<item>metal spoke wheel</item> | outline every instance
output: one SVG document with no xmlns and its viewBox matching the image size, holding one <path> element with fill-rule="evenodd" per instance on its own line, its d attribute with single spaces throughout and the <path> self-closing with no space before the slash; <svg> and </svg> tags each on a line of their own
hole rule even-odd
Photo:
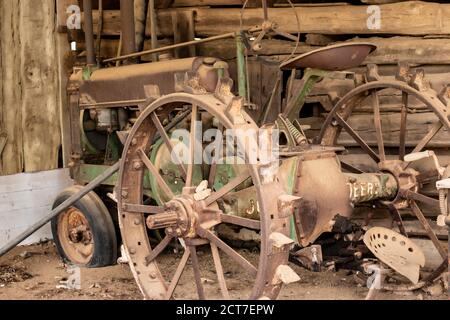
<svg viewBox="0 0 450 320">
<path fill-rule="evenodd" d="M 220 292 L 223 299 L 258 298 L 276 298 L 281 288 L 281 284 L 292 275 L 286 268 L 291 241 L 288 237 L 289 227 L 289 215 L 293 202 L 292 197 L 285 194 L 275 176 L 263 175 L 264 168 L 245 160 L 243 164 L 228 168 L 229 175 L 224 178 L 222 165 L 214 161 L 209 165 L 192 163 L 198 152 L 198 140 L 209 127 L 224 130 L 256 130 L 257 126 L 239 107 L 243 101 L 236 97 L 227 105 L 211 94 L 195 95 L 183 93 L 176 93 L 161 98 L 148 106 L 142 113 L 129 135 L 124 149 L 117 193 L 121 234 L 131 269 L 139 287 L 146 299 L 199 298 L 220 298 Z M 220 238 L 216 230 L 222 224 L 256 231 L 260 236 L 259 257 L 253 257 L 233 248 Z M 178 148 L 179 140 L 175 140 L 165 125 L 169 117 L 190 109 L 185 121 L 180 123 L 178 127 L 187 130 L 190 142 L 187 146 L 188 162 L 180 161 L 181 155 L 173 151 Z M 150 156 L 155 147 L 163 148 L 171 156 L 173 174 L 162 168 L 166 161 L 161 161 L 160 156 Z M 241 205 L 254 201 L 256 215 L 248 218 L 238 213 L 243 211 L 233 205 L 233 201 Z M 248 296 L 243 296 L 242 292 L 229 289 L 229 283 L 247 288 Z M 162 239 L 156 243 L 149 236 L 149 230 L 158 230 Z M 150 188 L 146 188 L 147 175 L 153 181 Z M 183 276 L 192 278 L 183 284 Z M 153 202 L 148 201 L 149 191 Z M 221 144 L 223 140 L 217 139 L 216 143 Z"/>
<path fill-rule="evenodd" d="M 403 235 L 408 236 L 403 222 L 406 212 L 419 221 L 425 234 L 432 242 L 437 252 L 443 259 L 441 264 L 421 279 L 425 283 L 433 280 L 445 271 L 448 264 L 447 250 L 441 243 L 430 225 L 430 221 L 424 214 L 424 210 L 430 211 L 434 217 L 440 214 L 439 203 L 437 199 L 436 181 L 442 178 L 445 168 L 441 167 L 433 151 L 424 151 L 436 145 L 432 139 L 440 134 L 441 140 L 450 138 L 450 123 L 446 106 L 440 101 L 435 92 L 429 89 L 419 90 L 406 82 L 378 80 L 359 86 L 348 93 L 340 100 L 327 117 L 318 139 L 322 145 L 333 146 L 344 142 L 356 147 L 354 153 L 340 156 L 343 170 L 351 173 L 378 172 L 388 173 L 394 176 L 397 181 L 398 191 L 395 197 L 389 201 L 380 202 L 376 204 L 388 209 L 399 230 Z M 357 117 L 363 105 L 369 105 L 370 123 L 363 129 L 356 129 L 357 121 L 352 117 Z M 414 121 L 418 117 L 426 117 L 429 131 L 419 136 L 409 120 Z M 397 100 L 387 108 L 379 102 L 386 94 Z M 383 129 L 383 123 L 395 123 L 395 134 Z M 367 155 L 363 164 L 361 153 Z"/>
</svg>

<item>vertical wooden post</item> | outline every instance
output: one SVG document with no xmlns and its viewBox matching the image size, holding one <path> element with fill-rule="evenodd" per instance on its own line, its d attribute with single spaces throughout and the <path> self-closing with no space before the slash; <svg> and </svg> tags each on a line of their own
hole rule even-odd
<svg viewBox="0 0 450 320">
<path fill-rule="evenodd" d="M 78 0 L 59 0 L 56 2 L 57 6 L 57 30 L 60 31 L 56 35 L 57 58 L 58 68 L 58 104 L 60 125 L 61 129 L 62 150 L 63 166 L 67 167 L 70 160 L 71 145 L 70 130 L 70 111 L 68 103 L 67 88 L 69 78 L 71 70 L 67 69 L 67 62 L 70 56 L 70 45 L 68 41 L 67 30 L 67 20 L 69 17 L 68 8 L 72 5 L 80 6 Z"/>
<path fill-rule="evenodd" d="M 13 0 L 11 1 L 0 1 L 1 12 L 0 23 L 0 34 L 1 50 L 0 54 L 3 65 L 0 76 L 0 81 L 2 84 L 2 94 L 0 102 L 0 112 L 3 123 L 2 130 L 6 132 L 9 138 L 2 154 L 2 170 L 0 174 L 5 175 L 18 173 L 23 171 L 22 102 L 21 72 L 20 37 L 20 0 Z"/>
<path fill-rule="evenodd" d="M 22 114 L 21 129 L 23 137 L 24 168 L 26 172 L 31 172 L 55 169 L 58 165 L 58 153 L 61 141 L 60 136 L 59 113 L 57 100 L 58 94 L 57 75 L 58 71 L 55 41 L 55 0 L 44 0 L 32 3 L 28 1 L 20 0 L 20 56 L 21 60 L 20 68 L 22 99 Z"/>
</svg>

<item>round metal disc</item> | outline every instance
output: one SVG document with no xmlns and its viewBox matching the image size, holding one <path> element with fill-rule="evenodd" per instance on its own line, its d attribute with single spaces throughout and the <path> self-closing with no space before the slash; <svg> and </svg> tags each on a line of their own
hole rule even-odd
<svg viewBox="0 0 450 320">
<path fill-rule="evenodd" d="M 362 63 L 371 52 L 375 51 L 377 47 L 373 44 L 369 43 L 356 42 L 354 43 L 348 43 L 333 45 L 306 53 L 296 57 L 280 65 L 280 69 L 291 69 L 312 68 L 330 71 L 340 71 L 360 66 Z"/>
</svg>

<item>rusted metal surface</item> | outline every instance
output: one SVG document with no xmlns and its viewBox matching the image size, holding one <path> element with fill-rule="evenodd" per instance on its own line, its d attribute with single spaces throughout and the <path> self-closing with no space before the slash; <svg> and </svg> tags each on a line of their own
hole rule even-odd
<svg viewBox="0 0 450 320">
<path fill-rule="evenodd" d="M 174 275 L 166 281 L 158 267 L 158 258 L 153 252 L 162 252 L 161 246 L 151 247 L 147 237 L 147 227 L 142 221 L 142 213 L 125 211 L 126 205 L 142 205 L 142 195 L 143 191 L 142 176 L 147 169 L 152 170 L 152 166 L 146 158 L 156 132 L 152 117 L 155 111 L 162 107 L 167 113 L 181 105 L 194 105 L 199 108 L 193 109 L 191 118 L 196 119 L 197 110 L 201 110 L 217 118 L 221 126 L 228 129 L 239 127 L 243 129 L 256 128 L 254 122 L 242 111 L 238 114 L 225 112 L 230 107 L 210 94 L 195 95 L 180 93 L 165 96 L 146 108 L 131 132 L 124 149 L 124 160 L 121 167 L 118 192 L 119 196 L 118 206 L 122 237 L 130 259 L 130 266 L 142 292 L 146 298 L 153 299 L 171 298 L 176 288 L 178 281 L 186 266 L 187 260 L 191 258 L 197 285 L 197 292 L 200 299 L 208 296 L 199 280 L 200 267 L 195 254 L 195 247 L 201 244 L 210 243 L 213 251 L 214 263 L 224 298 L 230 298 L 218 259 L 217 253 L 213 248 L 218 248 L 253 277 L 253 290 L 250 298 L 276 298 L 283 282 L 289 282 L 293 277 L 286 270 L 278 268 L 287 264 L 289 247 L 292 242 L 288 237 L 289 233 L 290 203 L 294 198 L 287 199 L 281 197 L 284 193 L 280 184 L 261 175 L 255 165 L 247 164 L 248 172 L 245 176 L 236 178 L 203 200 L 195 200 L 194 188 L 184 188 L 182 194 L 172 195 L 163 207 L 164 213 L 151 216 L 147 219 L 147 225 L 152 228 L 164 227 L 168 236 L 183 239 L 188 247 L 185 252 Z M 248 178 L 253 181 L 260 211 L 260 220 L 256 226 L 261 230 L 261 251 L 258 264 L 254 265 L 232 248 L 226 244 L 212 232 L 212 228 L 221 223 L 221 217 L 225 216 L 215 203 Z M 223 221 L 240 226 L 254 226 L 246 219 L 234 217 Z M 187 166 L 186 186 L 192 186 L 192 165 Z M 232 117 L 245 117 L 247 121 L 238 121 Z M 164 186 L 164 179 L 160 178 L 158 183 Z M 262 196 L 270 192 L 271 198 Z M 136 161 L 142 162 L 146 165 L 138 165 Z M 162 247 L 169 241 L 162 241 Z M 153 172 L 157 177 L 159 172 Z M 276 202 L 279 197 L 281 202 Z M 243 123 L 238 125 L 232 123 Z"/>
<path fill-rule="evenodd" d="M 311 68 L 329 71 L 339 71 L 349 69 L 360 66 L 367 56 L 376 49 L 375 45 L 368 43 L 353 43 L 349 44 L 342 44 L 334 45 L 312 51 L 294 58 L 284 63 L 280 67 L 283 69 L 292 69 Z"/>
<path fill-rule="evenodd" d="M 156 63 L 152 63 L 111 68 L 97 70 L 92 73 L 89 80 L 81 80 L 82 75 L 80 71 L 72 77 L 73 82 L 76 78 L 80 84 L 80 104 L 85 105 L 103 103 L 114 103 L 115 101 L 138 100 L 145 100 L 149 98 L 150 92 L 146 92 L 146 88 L 154 85 L 158 86 L 161 94 L 174 93 L 175 83 L 174 73 L 180 72 L 195 71 L 202 63 L 202 59 L 198 58 L 189 58 L 175 61 L 163 61 Z"/>
<path fill-rule="evenodd" d="M 86 46 L 87 66 L 94 66 L 96 62 L 94 48 L 94 38 L 93 25 L 92 4 L 92 0 L 83 0 L 83 5 L 85 13 L 85 21 L 84 25 L 85 39 Z"/>
<path fill-rule="evenodd" d="M 403 235 L 407 235 L 404 228 L 400 211 L 406 209 L 411 210 L 420 222 L 429 238 L 437 249 L 439 253 L 444 259 L 443 263 L 447 263 L 447 252 L 441 245 L 423 214 L 419 203 L 434 207 L 439 213 L 439 201 L 429 196 L 429 186 L 435 189 L 435 181 L 441 178 L 445 168 L 441 167 L 437 158 L 432 151 L 423 151 L 439 130 L 444 130 L 448 133 L 450 129 L 450 122 L 448 118 L 446 106 L 439 100 L 436 93 L 423 83 L 423 75 L 414 78 L 416 83 L 407 83 L 400 81 L 375 80 L 379 77 L 374 76 L 371 82 L 362 85 L 351 91 L 338 102 L 326 119 L 319 138 L 320 143 L 325 146 L 335 146 L 343 129 L 350 135 L 367 155 L 378 165 L 378 173 L 389 176 L 391 189 L 390 197 L 378 202 L 388 209 Z M 395 90 L 400 93 L 402 103 L 398 105 L 399 113 L 403 112 L 403 116 L 401 117 L 399 146 L 396 160 L 387 157 L 383 140 L 382 122 L 379 114 L 380 110 L 377 96 L 379 92 L 386 89 Z M 408 117 L 404 116 L 404 110 L 412 99 L 418 100 L 431 112 L 435 115 L 434 123 L 431 130 L 420 140 L 415 147 L 411 147 L 413 153 L 405 155 L 405 138 L 407 131 Z M 373 102 L 374 126 L 377 139 L 377 149 L 368 145 L 347 122 L 363 96 L 371 98 Z M 433 272 L 435 277 L 439 276 L 438 272 Z M 360 174 L 361 178 L 368 173 Z M 355 173 L 348 176 L 359 175 Z"/>
<path fill-rule="evenodd" d="M 337 216 L 349 217 L 352 211 L 348 197 L 347 181 L 340 170 L 336 157 L 306 161 L 302 161 L 301 176 L 297 181 L 298 187 L 296 195 L 302 198 L 298 209 L 300 219 L 296 222 L 301 225 L 301 231 L 299 243 L 305 246 L 313 242 L 324 232 L 331 231 L 333 224 L 333 219 Z"/>
<path fill-rule="evenodd" d="M 309 91 L 329 71 L 343 70 L 358 66 L 377 47 L 363 42 L 331 46 L 302 55 L 282 64 L 281 69 L 317 68 L 312 71 L 314 77 L 297 97 L 289 102 L 285 112 L 289 117 L 281 117 L 273 128 L 281 128 L 289 143 L 281 148 L 281 166 L 278 171 L 246 161 L 244 170 L 233 167 L 233 174 L 222 174 L 223 168 L 214 163 L 200 171 L 200 181 L 194 164 L 177 164 L 173 169 L 177 184 L 183 184 L 182 188 L 175 189 L 168 179 L 161 164 L 162 152 L 173 153 L 175 145 L 168 132 L 178 126 L 188 129 L 191 141 L 198 135 L 196 121 L 201 120 L 205 125 L 212 117 L 219 129 L 258 129 L 257 125 L 244 110 L 248 81 L 243 71 L 238 85 L 241 97 L 234 97 L 226 63 L 214 58 L 191 58 L 97 70 L 81 70 L 72 77 L 71 104 L 73 121 L 80 109 L 134 108 L 131 118 L 123 129 L 126 137 L 116 192 L 118 201 L 119 221 L 124 246 L 131 270 L 145 299 L 170 299 L 175 297 L 178 283 L 185 269 L 192 268 L 195 283 L 192 287 L 200 299 L 208 298 L 208 293 L 200 277 L 202 265 L 196 250 L 205 244 L 210 248 L 220 291 L 225 299 L 236 298 L 229 290 L 219 254 L 225 254 L 248 275 L 252 288 L 250 299 L 276 298 L 283 284 L 298 280 L 298 276 L 287 266 L 289 252 L 295 238 L 300 246 L 307 247 L 328 232 L 344 233 L 341 221 L 350 221 L 355 206 L 364 203 L 377 203 L 388 208 L 405 236 L 400 209 L 412 208 L 434 242 L 433 232 L 426 223 L 416 201 L 434 205 L 437 201 L 421 193 L 423 184 L 434 178 L 429 166 L 419 166 L 406 158 L 407 113 L 411 96 L 434 112 L 438 121 L 431 131 L 418 143 L 412 152 L 420 152 L 442 128 L 450 129 L 445 107 L 425 83 L 423 72 L 407 78 L 410 83 L 380 80 L 376 66 L 370 66 L 365 77 L 354 76 L 355 85 L 367 82 L 353 90 L 338 103 L 325 121 L 317 145 L 311 145 L 301 127 L 294 124 Z M 401 92 L 402 102 L 398 160 L 389 160 L 385 148 L 379 91 L 392 88 Z M 140 56 L 228 38 L 240 39 L 241 33 L 233 33 L 156 49 L 154 38 L 152 50 L 136 52 L 132 1 L 121 0 L 123 55 L 102 62 L 129 60 Z M 259 233 L 255 238 L 261 247 L 257 264 L 222 240 L 217 228 L 226 224 L 236 229 Z M 379 168 L 373 172 L 366 172 L 357 166 L 340 162 L 337 153 L 345 149 L 335 144 L 343 128 Z M 355 108 L 365 97 L 370 97 L 376 143 L 369 144 L 352 127 L 348 120 Z M 171 276 L 157 266 L 162 254 L 173 244 L 184 249 L 184 254 L 175 257 L 178 265 Z M 312 246 L 297 254 L 307 260 L 306 265 L 314 269 L 321 261 L 320 247 Z M 256 52 L 264 33 L 275 31 L 274 24 L 266 24 L 252 31 L 261 32 L 252 45 Z M 72 158 L 75 170 L 83 155 L 83 148 L 74 137 Z M 161 237 L 159 243 L 150 242 L 148 230 L 160 231 Z M 157 164 L 149 154 L 156 149 L 155 141 L 162 145 Z M 238 42 L 242 52 L 239 58 L 241 70 L 245 70 L 244 43 Z M 173 127 L 173 114 L 184 115 Z M 144 179 L 149 175 L 152 180 L 150 191 Z M 193 159 L 195 151 L 192 143 L 188 152 Z M 364 234 L 358 230 L 355 242 Z M 146 202 L 149 195 L 157 204 Z M 74 125 L 73 135 L 78 135 L 78 128 Z M 291 221 L 295 227 L 290 230 Z"/>
<path fill-rule="evenodd" d="M 74 207 L 71 207 L 58 216 L 58 235 L 59 241 L 64 251 L 71 261 L 85 266 L 92 258 L 94 248 L 93 241 L 93 236 L 88 221 L 81 211 Z"/>
<path fill-rule="evenodd" d="M 397 194 L 398 189 L 397 181 L 393 175 L 381 173 L 372 173 L 352 174 L 346 173 L 345 175 L 347 179 L 347 185 L 349 189 L 349 197 L 351 202 L 355 204 L 381 199 L 386 200 L 394 199 Z"/>
</svg>

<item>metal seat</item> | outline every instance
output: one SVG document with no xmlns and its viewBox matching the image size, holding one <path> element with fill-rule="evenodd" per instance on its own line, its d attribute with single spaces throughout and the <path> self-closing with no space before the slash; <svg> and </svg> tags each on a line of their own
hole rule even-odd
<svg viewBox="0 0 450 320">
<path fill-rule="evenodd" d="M 369 54 L 376 50 L 376 46 L 370 43 L 355 42 L 353 43 L 347 43 L 334 45 L 315 50 L 301 55 L 281 64 L 280 67 L 283 70 L 307 68 L 321 69 L 327 71 L 340 71 L 360 66 Z"/>
</svg>

